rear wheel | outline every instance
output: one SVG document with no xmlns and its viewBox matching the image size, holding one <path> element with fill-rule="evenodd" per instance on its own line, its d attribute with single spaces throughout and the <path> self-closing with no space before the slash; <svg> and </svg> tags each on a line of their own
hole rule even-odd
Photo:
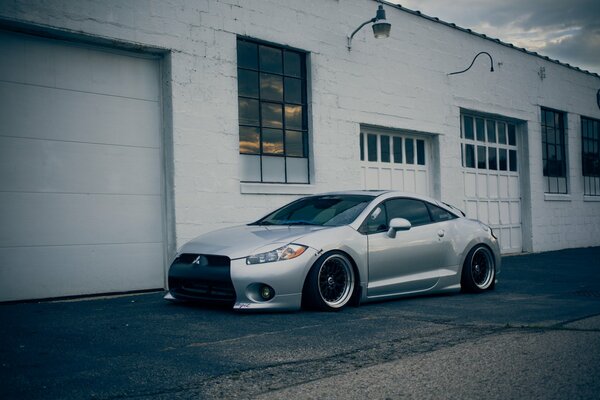
<svg viewBox="0 0 600 400">
<path fill-rule="evenodd" d="M 311 308 L 327 311 L 335 311 L 344 307 L 351 300 L 355 286 L 355 274 L 351 263 L 347 256 L 340 252 L 334 251 L 325 254 L 319 258 L 308 274 L 303 293 L 303 301 L 305 305 Z"/>
<path fill-rule="evenodd" d="M 495 284 L 495 261 L 494 256 L 489 248 L 483 245 L 477 245 L 468 254 L 463 266 L 461 281 L 461 286 L 465 291 L 478 293 L 493 288 Z"/>
</svg>

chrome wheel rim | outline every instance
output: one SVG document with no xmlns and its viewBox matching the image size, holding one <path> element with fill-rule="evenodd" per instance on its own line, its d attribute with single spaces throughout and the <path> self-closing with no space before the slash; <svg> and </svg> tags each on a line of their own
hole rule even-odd
<svg viewBox="0 0 600 400">
<path fill-rule="evenodd" d="M 354 289 L 354 273 L 349 261 L 345 257 L 338 255 L 331 255 L 321 265 L 319 272 L 318 279 L 319 293 L 323 301 L 330 307 L 335 308 L 339 308 L 343 306 L 349 301 Z"/>
<path fill-rule="evenodd" d="M 492 284 L 494 277 L 494 260 L 492 255 L 489 250 L 484 247 L 479 247 L 473 254 L 471 260 L 471 274 L 474 284 L 480 289 L 487 289 Z"/>
</svg>

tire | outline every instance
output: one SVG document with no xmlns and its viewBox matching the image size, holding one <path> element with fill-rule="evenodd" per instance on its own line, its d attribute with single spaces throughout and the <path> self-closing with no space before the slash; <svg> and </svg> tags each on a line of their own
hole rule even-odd
<svg viewBox="0 0 600 400">
<path fill-rule="evenodd" d="M 495 259 L 493 254 L 487 246 L 480 244 L 471 249 L 466 258 L 463 266 L 461 278 L 461 286 L 464 291 L 474 293 L 479 293 L 484 291 L 493 289 L 495 285 Z"/>
<path fill-rule="evenodd" d="M 355 273 L 351 262 L 348 257 L 344 253 L 337 251 L 332 251 L 321 256 L 315 263 L 309 272 L 305 282 L 302 299 L 303 303 L 306 307 L 323 311 L 336 311 L 340 310 L 349 303 L 353 296 L 355 289 Z"/>
</svg>

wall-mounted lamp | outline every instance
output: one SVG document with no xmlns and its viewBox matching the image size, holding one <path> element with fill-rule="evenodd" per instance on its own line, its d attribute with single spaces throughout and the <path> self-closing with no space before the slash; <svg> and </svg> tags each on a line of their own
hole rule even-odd
<svg viewBox="0 0 600 400">
<path fill-rule="evenodd" d="M 382 5 L 379 5 L 375 17 L 363 23 L 356 29 L 352 33 L 348 38 L 348 42 L 347 46 L 349 51 L 351 50 L 351 46 L 352 40 L 356 33 L 366 25 L 370 23 L 373 23 L 372 27 L 374 36 L 376 38 L 385 38 L 389 37 L 391 27 L 390 23 L 386 22 L 386 15 Z"/>
<path fill-rule="evenodd" d="M 461 71 L 459 71 L 446 74 L 449 75 L 454 75 L 463 73 L 469 70 L 473 65 L 475 61 L 479 55 L 483 54 L 487 55 L 490 59 L 491 66 L 490 71 L 490 72 L 494 72 L 493 61 L 492 56 L 487 52 L 483 51 L 483 52 L 478 53 L 473 59 L 469 67 Z"/>
</svg>

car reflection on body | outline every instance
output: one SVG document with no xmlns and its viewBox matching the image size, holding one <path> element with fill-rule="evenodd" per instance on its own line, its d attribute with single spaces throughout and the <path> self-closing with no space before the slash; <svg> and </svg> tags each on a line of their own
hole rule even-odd
<svg viewBox="0 0 600 400">
<path fill-rule="evenodd" d="M 493 288 L 500 268 L 500 254 L 498 241 L 490 227 L 478 221 L 465 218 L 461 211 L 432 198 L 400 192 L 386 191 L 350 191 L 322 194 L 301 198 L 250 224 L 207 233 L 183 245 L 174 259 L 168 274 L 169 291 L 165 297 L 169 300 L 218 302 L 232 305 L 234 309 L 293 310 L 305 307 L 321 310 L 338 310 L 349 304 L 357 304 L 400 296 L 458 291 L 480 292 Z"/>
</svg>

